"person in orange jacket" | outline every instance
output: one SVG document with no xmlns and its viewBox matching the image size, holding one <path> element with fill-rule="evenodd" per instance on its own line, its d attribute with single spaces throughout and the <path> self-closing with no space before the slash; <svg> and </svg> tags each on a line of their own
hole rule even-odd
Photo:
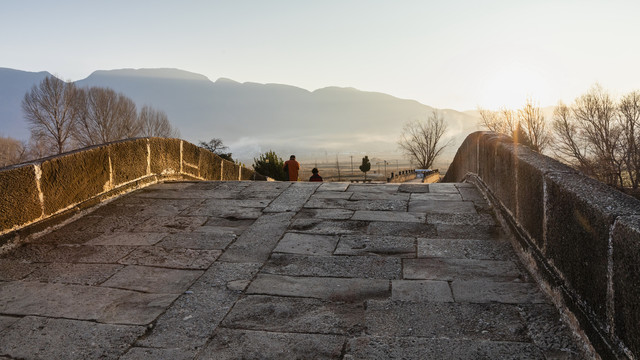
<svg viewBox="0 0 640 360">
<path fill-rule="evenodd" d="M 300 165 L 296 160 L 295 155 L 291 155 L 289 160 L 285 162 L 284 167 L 285 172 L 288 174 L 289 181 L 298 181 L 298 175 L 300 167 Z"/>
</svg>

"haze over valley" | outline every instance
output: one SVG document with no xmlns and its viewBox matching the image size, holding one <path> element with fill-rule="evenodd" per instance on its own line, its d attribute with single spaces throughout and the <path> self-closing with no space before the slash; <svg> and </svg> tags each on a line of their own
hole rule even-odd
<svg viewBox="0 0 640 360">
<path fill-rule="evenodd" d="M 367 155 L 387 160 L 402 158 L 396 143 L 404 125 L 409 120 L 425 120 L 434 109 L 414 100 L 401 99 L 387 94 L 361 91 L 353 88 L 328 87 L 311 91 L 292 86 L 278 84 L 240 83 L 223 77 L 213 82 L 203 75 L 176 69 L 120 69 L 122 70 L 96 71 L 86 78 L 75 82 L 78 87 L 98 86 L 111 88 L 133 99 L 139 107 L 149 105 L 166 112 L 171 123 L 180 130 L 181 138 L 194 143 L 220 137 L 237 159 L 250 164 L 259 153 L 272 149 L 284 157 L 293 152 L 304 161 L 335 161 L 336 154 L 342 157 Z M 26 140 L 29 136 L 28 126 L 23 116 L 20 104 L 26 92 L 50 73 L 46 72 L 34 73 L 0 67 L 0 135 Z M 477 130 L 479 120 L 477 114 L 446 110 L 440 110 L 448 126 L 446 137 L 455 139 L 441 159 L 451 158 L 460 143 L 468 133 Z"/>
</svg>

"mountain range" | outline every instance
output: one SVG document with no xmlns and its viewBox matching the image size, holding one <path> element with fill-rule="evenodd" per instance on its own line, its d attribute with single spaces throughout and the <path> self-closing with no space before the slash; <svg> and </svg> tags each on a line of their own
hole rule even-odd
<svg viewBox="0 0 640 360">
<path fill-rule="evenodd" d="M 98 86 L 111 88 L 126 95 L 135 101 L 138 106 L 149 105 L 166 112 L 172 124 L 180 130 L 182 139 L 195 143 L 220 137 L 237 158 L 249 160 L 262 152 L 272 149 L 281 154 L 295 153 L 301 158 L 314 158 L 350 154 L 367 154 L 383 157 L 398 153 L 397 141 L 406 121 L 426 118 L 435 109 L 414 100 L 400 99 L 387 94 L 362 91 L 351 88 L 329 87 L 311 91 L 292 86 L 277 84 L 240 83 L 229 79 L 221 78 L 214 82 L 202 75 L 175 69 L 122 69 L 96 71 L 86 78 L 75 82 L 80 87 Z M 0 135 L 26 140 L 29 136 L 28 127 L 22 115 L 21 101 L 27 91 L 50 73 L 46 72 L 28 72 L 0 67 Z M 452 110 L 440 110 L 448 125 L 447 137 L 455 139 L 445 156 L 450 157 L 467 134 L 478 129 L 478 117 L 471 112 L 465 113 Z"/>
</svg>

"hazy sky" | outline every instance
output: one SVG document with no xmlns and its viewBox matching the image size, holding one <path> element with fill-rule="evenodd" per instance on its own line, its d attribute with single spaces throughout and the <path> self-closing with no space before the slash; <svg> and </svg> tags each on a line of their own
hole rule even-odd
<svg viewBox="0 0 640 360">
<path fill-rule="evenodd" d="M 87 77 L 92 71 L 125 68 L 177 68 L 202 74 L 213 80 L 223 76 L 240 82 L 279 83 L 294 85 L 310 90 L 330 86 L 354 87 L 361 90 L 385 92 L 398 97 L 414 99 L 431 106 L 466 110 L 478 107 L 519 106 L 528 94 L 544 105 L 553 105 L 560 99 L 570 102 L 596 82 L 617 95 L 640 88 L 640 1 L 483 0 L 396 0 L 382 1 L 316 0 L 203 1 L 125 0 L 94 1 L 46 0 L 0 0 L 0 66 L 29 71 L 49 71 L 66 80 L 77 80 Z"/>
</svg>

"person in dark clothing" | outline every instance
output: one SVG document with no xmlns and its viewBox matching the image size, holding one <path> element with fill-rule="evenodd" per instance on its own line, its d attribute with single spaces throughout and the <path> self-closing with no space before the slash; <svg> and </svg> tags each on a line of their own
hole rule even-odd
<svg viewBox="0 0 640 360">
<path fill-rule="evenodd" d="M 322 177 L 318 174 L 318 169 L 313 167 L 312 172 L 313 175 L 312 175 L 309 180 L 311 182 L 323 182 L 323 181 Z"/>
</svg>

